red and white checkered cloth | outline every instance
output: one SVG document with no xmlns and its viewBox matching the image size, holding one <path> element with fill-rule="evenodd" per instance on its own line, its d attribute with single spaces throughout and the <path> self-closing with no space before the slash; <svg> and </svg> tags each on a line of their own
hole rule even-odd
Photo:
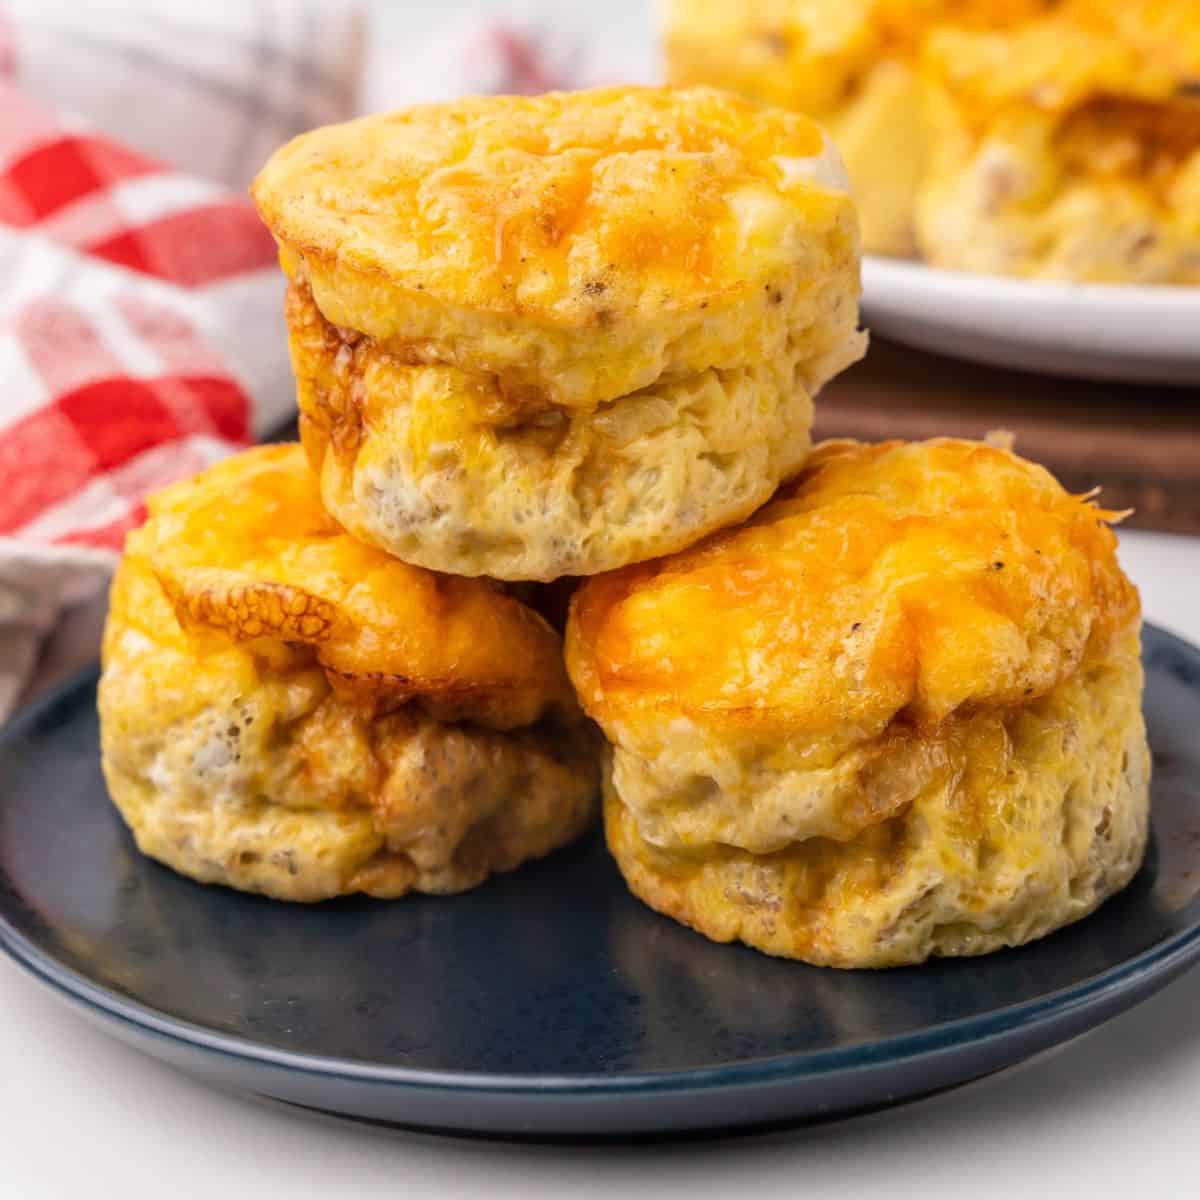
<svg viewBox="0 0 1200 1200">
<path fill-rule="evenodd" d="M 0 7 L 0 721 L 18 698 L 45 635 L 66 609 L 94 593 L 109 576 L 127 532 L 143 518 L 145 494 L 213 462 L 287 419 L 295 403 L 281 315 L 283 284 L 272 240 L 243 194 L 134 150 L 73 115 L 62 115 L 15 82 L 22 49 L 34 40 Z M 126 124 L 155 104 L 159 93 L 137 94 L 127 73 Z M 219 115 L 207 95 L 193 115 L 198 125 Z M 266 96 L 280 94 L 269 70 L 254 82 Z M 290 78 L 296 67 L 277 47 L 273 64 Z M 189 123 L 177 135 L 179 155 L 187 155 Z M 201 138 L 201 157 L 212 152 L 215 140 Z M 209 21 L 210 42 L 225 27 Z M 273 144 L 297 128 L 269 133 Z M 130 41 L 128 14 L 121 46 Z M 100 54 L 93 36 L 87 53 Z M 63 6 L 42 0 L 51 13 Z"/>
</svg>

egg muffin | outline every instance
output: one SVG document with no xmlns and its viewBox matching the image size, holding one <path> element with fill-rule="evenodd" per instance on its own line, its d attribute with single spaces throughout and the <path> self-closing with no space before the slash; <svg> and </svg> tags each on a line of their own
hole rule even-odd
<svg viewBox="0 0 1200 1200">
<path fill-rule="evenodd" d="M 1026 942 L 1084 916 L 1130 881 L 1141 860 L 1147 835 L 1149 760 L 1141 709 L 1138 596 L 1117 564 L 1111 514 L 1065 492 L 1045 470 L 992 445 L 947 439 L 920 444 L 829 442 L 817 448 L 801 474 L 749 521 L 681 554 L 588 580 L 574 598 L 567 634 L 568 667 L 583 704 L 613 743 L 604 810 L 609 846 L 632 891 L 650 905 L 718 941 L 741 940 L 769 953 L 836 967 L 879 967 L 920 962 L 933 955 L 972 955 Z"/>
<path fill-rule="evenodd" d="M 401 563 L 350 539 L 324 511 L 300 446 L 282 444 L 248 451 L 153 496 L 146 525 L 130 535 L 112 586 L 99 693 L 103 766 L 109 792 L 144 853 L 195 879 L 297 901 L 315 901 L 352 892 L 392 899 L 411 891 L 455 893 L 563 845 L 582 831 L 595 813 L 598 778 L 596 746 L 564 674 L 559 637 L 537 613 L 489 581 L 450 578 Z"/>
<path fill-rule="evenodd" d="M 614 88 L 584 93 L 475 98 L 367 118 L 307 133 L 276 152 L 253 186 L 260 211 L 279 242 L 290 284 L 287 313 L 305 446 L 330 512 L 354 535 L 414 564 L 460 574 L 526 581 L 589 574 L 678 549 L 754 510 L 801 464 L 808 450 L 813 394 L 865 348 L 857 317 L 859 252 L 855 213 L 836 152 L 818 128 L 802 116 L 761 108 L 715 91 Z"/>
<path fill-rule="evenodd" d="M 1055 6 L 1053 0 L 742 0 L 667 0 L 663 34 L 668 78 L 678 84 L 708 83 L 726 87 L 755 99 L 802 111 L 818 118 L 830 132 L 843 155 L 858 202 L 864 249 L 877 253 L 902 256 L 914 254 L 913 205 L 929 145 L 916 62 L 924 36 L 945 23 L 968 28 L 1006 27 Z"/>
<path fill-rule="evenodd" d="M 929 41 L 923 63 L 935 149 L 916 206 L 920 250 L 930 262 L 950 268 L 1040 278 L 1098 282 L 1194 285 L 1200 283 L 1200 7 L 1163 0 L 1079 0 L 1055 16 L 1008 33 L 941 32 Z"/>
</svg>

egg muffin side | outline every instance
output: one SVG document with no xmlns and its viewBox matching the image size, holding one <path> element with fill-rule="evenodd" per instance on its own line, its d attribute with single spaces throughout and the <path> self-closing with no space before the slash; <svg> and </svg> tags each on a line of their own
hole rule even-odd
<svg viewBox="0 0 1200 1200">
<path fill-rule="evenodd" d="M 151 497 L 146 526 L 130 534 L 112 589 L 99 692 L 103 765 L 109 791 L 143 852 L 194 878 L 291 900 L 312 901 L 354 892 L 394 898 L 410 891 L 455 892 L 552 850 L 580 834 L 594 814 L 598 779 L 594 741 L 564 676 L 559 638 L 536 613 L 488 581 L 447 578 L 394 560 L 349 538 L 324 511 L 300 446 L 283 444 L 250 450 Z"/>
<path fill-rule="evenodd" d="M 843 155 L 859 206 L 864 249 L 871 252 L 902 256 L 914 254 L 913 205 L 929 146 L 921 89 L 915 64 L 924 36 L 944 24 L 968 28 L 1005 27 L 1053 7 L 1056 0 L 742 0 L 667 0 L 663 36 L 668 79 L 675 84 L 705 83 L 725 87 L 754 99 L 803 112 L 818 118 L 830 133 Z"/>
<path fill-rule="evenodd" d="M 1039 278 L 1121 283 L 1200 284 L 1200 9 L 1161 0 L 1079 0 L 1053 17 L 1005 35 L 945 31 L 930 40 L 922 65 L 937 146 L 917 203 L 917 234 L 923 254 L 935 264 L 951 268 Z"/>
<path fill-rule="evenodd" d="M 831 442 L 817 448 L 802 473 L 744 526 L 714 536 L 685 553 L 588 580 L 573 601 L 567 636 L 568 667 L 582 702 L 613 744 L 605 811 L 610 846 L 632 890 L 652 906 L 719 941 L 740 939 L 770 953 L 838 967 L 887 966 L 1020 944 L 1085 915 L 1129 881 L 1141 860 L 1147 832 L 1149 761 L 1142 718 L 1138 594 L 1117 566 L 1110 514 L 1066 493 L 1045 470 L 990 445 L 941 439 L 916 444 Z"/>
<path fill-rule="evenodd" d="M 321 318 L 306 289 L 292 288 L 288 301 L 290 339 L 301 413 L 301 436 L 329 507 L 359 539 L 379 544 L 406 561 L 530 580 L 547 580 L 671 552 L 749 514 L 801 466 L 809 450 L 813 403 L 804 382 L 778 363 L 727 370 L 710 370 L 651 387 L 591 412 L 553 408 L 514 423 L 495 423 L 504 406 L 490 380 L 450 366 L 402 366 L 368 340 L 348 348 Z"/>
<path fill-rule="evenodd" d="M 582 93 L 480 98 L 416 108 L 313 131 L 277 151 L 254 185 L 259 209 L 277 237 L 290 283 L 287 311 L 306 449 L 320 472 L 325 504 L 355 534 L 413 563 L 459 574 L 530 580 L 593 573 L 683 546 L 760 505 L 807 453 L 812 397 L 833 374 L 861 356 L 857 223 L 836 152 L 816 126 L 799 115 L 764 109 L 709 89 L 610 89 Z"/>
</svg>

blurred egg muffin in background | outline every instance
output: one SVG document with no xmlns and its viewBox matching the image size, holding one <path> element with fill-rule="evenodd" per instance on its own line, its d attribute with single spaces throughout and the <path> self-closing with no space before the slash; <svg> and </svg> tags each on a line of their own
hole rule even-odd
<svg viewBox="0 0 1200 1200">
<path fill-rule="evenodd" d="M 588 580 L 573 601 L 567 636 L 568 667 L 583 704 L 613 744 L 604 812 L 609 845 L 631 889 L 648 904 L 718 941 L 741 940 L 769 953 L 837 967 L 883 967 L 1022 944 L 1088 914 L 1133 878 L 1147 842 L 1149 764 L 1141 707 L 1138 596 L 1116 561 L 1112 514 L 1065 492 L 1045 470 L 992 445 L 944 439 L 920 444 L 830 442 L 817 448 L 802 473 L 748 522 L 672 557 Z"/>
<path fill-rule="evenodd" d="M 1053 16 L 1007 32 L 940 31 L 929 40 L 922 63 L 933 136 L 930 168 L 916 207 L 919 249 L 931 263 L 952 268 L 1033 277 L 1119 283 L 1200 284 L 1200 5 L 1169 0 L 1076 0 Z"/>
<path fill-rule="evenodd" d="M 970 29 L 1003 28 L 1056 7 L 1056 0 L 740 0 L 665 0 L 663 35 L 668 80 L 677 84 L 707 83 L 815 116 L 831 134 L 845 161 L 859 208 L 864 250 L 903 257 L 914 254 L 913 206 L 926 159 L 929 140 L 916 64 L 926 34 L 945 24 Z"/>
<path fill-rule="evenodd" d="M 313 131 L 278 150 L 255 182 L 254 198 L 278 242 L 290 285 L 287 314 L 301 413 L 301 434 L 328 509 L 351 534 L 414 564 L 464 575 L 531 581 L 590 574 L 679 549 L 753 511 L 805 461 L 815 392 L 865 349 L 858 326 L 859 246 L 855 214 L 837 152 L 811 120 L 706 89 L 614 89 L 533 97 L 487 97 L 419 107 Z"/>
<path fill-rule="evenodd" d="M 99 690 L 103 767 L 110 793 L 143 852 L 195 879 L 307 902 L 359 891 L 388 899 L 412 891 L 454 893 L 556 848 L 582 832 L 595 812 L 598 776 L 594 734 L 580 712 L 563 668 L 560 639 L 539 615 L 489 581 L 450 578 L 401 563 L 350 539 L 322 509 L 315 482 L 298 444 L 249 450 L 151 498 L 146 526 L 132 533 L 113 583 Z"/>
</svg>

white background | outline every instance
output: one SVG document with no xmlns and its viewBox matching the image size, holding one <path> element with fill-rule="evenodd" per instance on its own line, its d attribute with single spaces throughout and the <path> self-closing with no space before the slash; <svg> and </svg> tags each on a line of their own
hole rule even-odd
<svg viewBox="0 0 1200 1200">
<path fill-rule="evenodd" d="M 0 963 L 0 1200 L 256 1198 L 299 1200 L 393 1200 L 397 1197 L 619 1197 L 832 1196 L 980 1200 L 1038 1197 L 1193 1197 L 1200 1186 L 1200 971 L 1056 1056 L 996 1080 L 909 1109 L 801 1134 L 660 1148 L 544 1149 L 384 1134 L 299 1116 L 203 1088 L 93 1030 L 5 960 Z M 1148 617 L 1200 642 L 1200 540 L 1131 533 L 1123 537 L 1123 559 L 1142 591 Z M 559 3 L 598 41 L 613 46 L 644 35 L 645 11 L 636 0 Z M 383 40 L 399 45 L 465 5 L 449 0 L 376 3 Z M 502 9 L 500 0 L 472 7 Z"/>
</svg>

